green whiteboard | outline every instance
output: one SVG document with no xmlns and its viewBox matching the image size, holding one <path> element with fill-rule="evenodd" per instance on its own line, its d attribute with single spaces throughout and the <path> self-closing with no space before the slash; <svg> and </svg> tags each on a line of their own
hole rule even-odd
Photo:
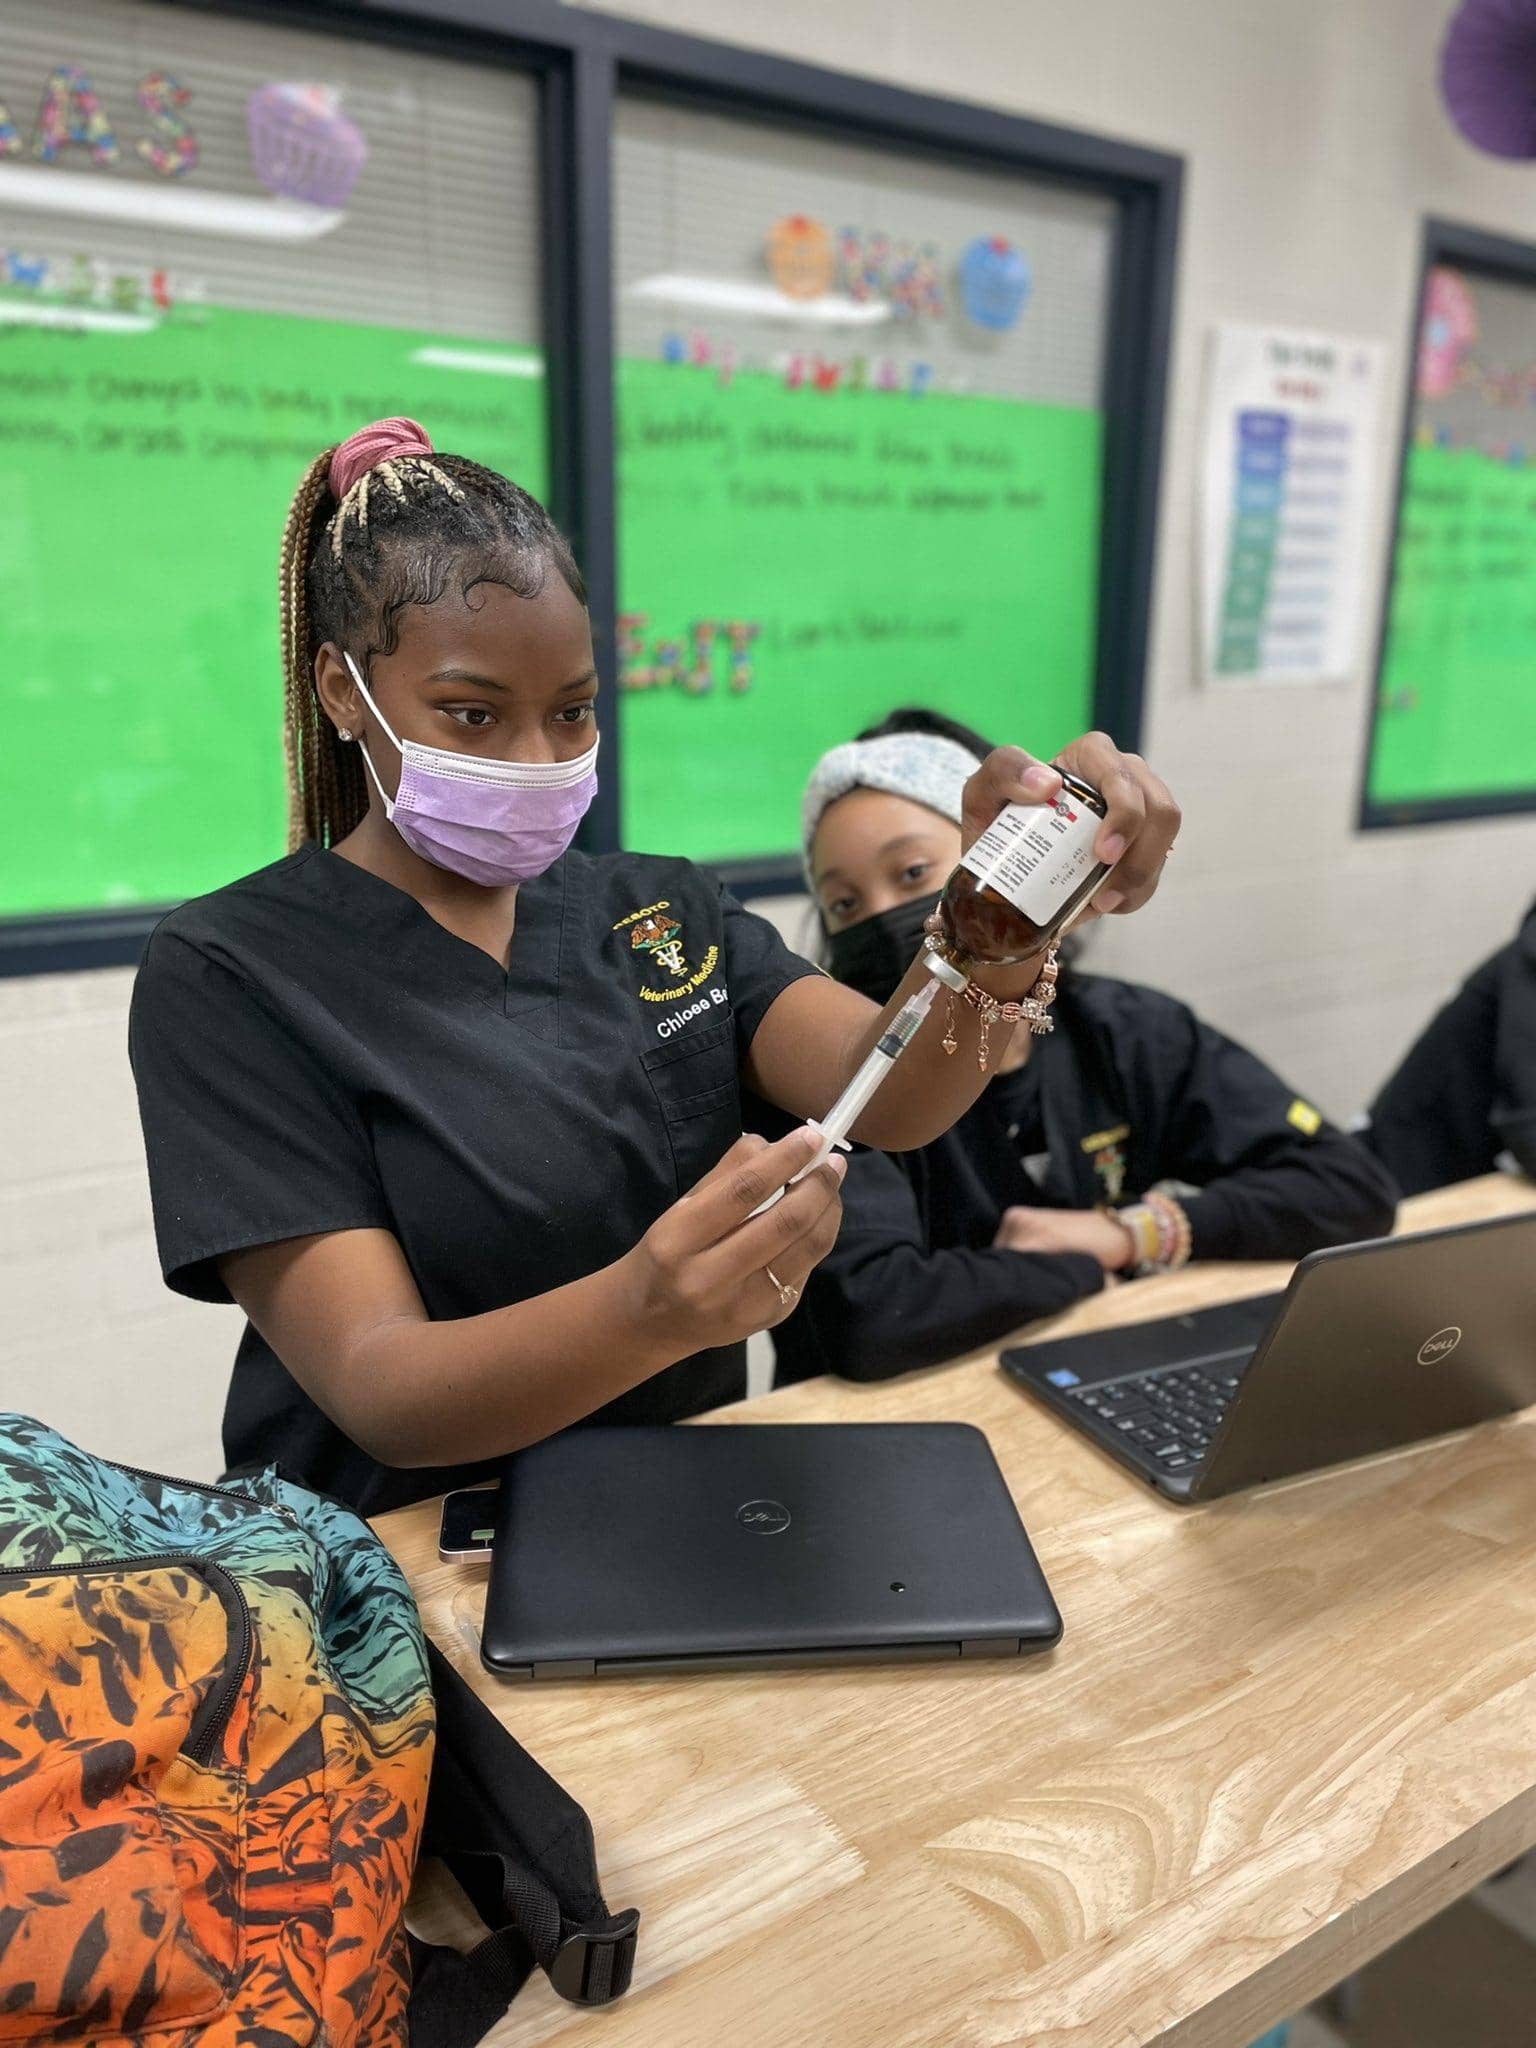
<svg viewBox="0 0 1536 2048">
<path fill-rule="evenodd" d="M 1536 804 L 1536 249 L 1529 281 L 1489 272 L 1472 262 L 1435 260 L 1434 232 L 1421 308 L 1393 558 L 1368 752 L 1362 818 L 1367 825 L 1397 824 L 1526 808 Z"/>
<path fill-rule="evenodd" d="M 622 637 L 623 825 L 625 845 L 722 861 L 769 858 L 794 844 L 800 791 L 814 758 L 900 703 L 924 703 L 1047 756 L 1092 723 L 1097 619 L 1101 418 L 1095 410 L 993 397 L 847 390 L 806 394 L 765 373 L 744 373 L 724 388 L 708 369 L 626 360 L 618 379 Z M 751 628 L 747 688 L 733 689 L 731 626 Z M 670 679 L 678 659 L 695 688 Z"/>
<path fill-rule="evenodd" d="M 1117 211 L 1108 197 L 988 164 L 895 152 L 848 132 L 808 133 L 736 112 L 624 95 L 615 110 L 616 519 L 623 844 L 728 865 L 758 884 L 798 874 L 801 790 L 817 756 L 903 704 L 930 707 L 1047 757 L 1093 723 L 1101 673 L 1102 529 L 1119 508 L 1103 505 Z"/>
<path fill-rule="evenodd" d="M 285 846 L 275 563 L 283 516 L 304 463 L 359 420 L 399 411 L 424 419 L 437 440 L 545 490 L 546 428 L 541 376 L 465 376 L 415 360 L 444 337 L 394 329 L 219 310 L 132 336 L 13 328 L 0 343 L 0 585 L 7 621 L 9 738 L 0 783 L 15 839 L 0 885 L 4 915 L 151 905 L 202 892 L 277 857 Z M 711 691 L 623 690 L 625 843 L 724 860 L 768 856 L 792 843 L 794 807 L 809 760 L 900 701 L 926 702 L 1050 753 L 1092 719 L 1100 420 L 1091 410 L 943 394 L 897 404 L 888 394 L 844 392 L 805 402 L 766 377 L 743 376 L 727 389 L 664 364 L 625 362 L 619 372 L 626 612 L 643 614 L 646 649 L 672 638 L 693 653 L 699 621 L 718 620 Z M 732 690 L 728 624 L 753 624 L 750 688 Z M 500 351 L 538 371 L 530 352 Z"/>
<path fill-rule="evenodd" d="M 0 973 L 75 956 L 127 959 L 153 911 L 277 859 L 286 839 L 276 568 L 284 512 L 313 454 L 383 413 L 419 417 L 438 446 L 480 459 L 548 498 L 552 431 L 562 478 L 600 474 L 611 451 L 587 361 L 545 383 L 547 202 L 569 211 L 569 180 L 545 195 L 539 83 L 515 66 L 272 21 L 229 22 L 153 0 L 84 0 L 67 11 L 70 107 L 110 116 L 114 147 L 38 128 L 59 13 L 53 0 L 9 0 L 0 22 L 0 95 L 18 124 L 0 154 L 0 586 L 7 622 L 0 785 L 10 832 L 0 880 Z M 594 590 L 619 627 L 601 715 L 611 739 L 593 840 L 692 856 L 764 885 L 794 871 L 800 791 L 815 756 L 902 703 L 924 703 L 1048 756 L 1099 716 L 1135 722 L 1177 165 L 1118 145 L 1073 139 L 1070 174 L 1051 133 L 1009 121 L 998 148 L 940 145 L 943 124 L 898 122 L 911 148 L 849 129 L 834 111 L 810 129 L 761 117 L 730 96 L 678 102 L 620 85 L 612 125 L 612 270 L 607 293 L 580 292 L 613 319 L 613 500 L 556 507 L 588 532 Z M 148 130 L 153 79 L 179 81 L 186 150 L 172 160 Z M 1156 202 L 1131 222 L 1123 200 L 1133 188 Z"/>
<path fill-rule="evenodd" d="M 373 417 L 401 413 L 426 421 L 438 444 L 502 469 L 542 496 L 547 468 L 542 360 L 528 351 L 472 345 L 504 362 L 501 373 L 472 375 L 419 360 L 423 352 L 453 354 L 439 334 L 271 314 L 205 308 L 136 332 L 79 332 L 0 323 L 0 600 L 5 611 L 6 718 L 0 786 L 9 843 L 0 871 L 0 915 L 166 904 L 220 885 L 282 855 L 286 842 L 276 568 L 283 521 L 300 473 L 316 453 Z"/>
</svg>

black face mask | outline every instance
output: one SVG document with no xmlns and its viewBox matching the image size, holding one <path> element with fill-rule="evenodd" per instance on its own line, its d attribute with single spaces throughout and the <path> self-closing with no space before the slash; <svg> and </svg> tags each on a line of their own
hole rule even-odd
<svg viewBox="0 0 1536 2048">
<path fill-rule="evenodd" d="M 828 966 L 832 977 L 883 1006 L 890 999 L 921 948 L 925 921 L 939 903 L 939 892 L 901 904 L 828 936 Z"/>
</svg>

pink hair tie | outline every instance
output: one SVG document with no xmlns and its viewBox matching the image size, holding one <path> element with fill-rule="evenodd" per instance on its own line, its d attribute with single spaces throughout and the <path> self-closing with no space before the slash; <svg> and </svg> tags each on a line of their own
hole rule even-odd
<svg viewBox="0 0 1536 2048">
<path fill-rule="evenodd" d="M 355 433 L 337 447 L 330 463 L 329 480 L 333 496 L 340 502 L 364 474 L 384 462 L 408 456 L 431 456 L 435 450 L 425 430 L 417 421 L 402 417 L 391 417 L 374 422 Z"/>
</svg>

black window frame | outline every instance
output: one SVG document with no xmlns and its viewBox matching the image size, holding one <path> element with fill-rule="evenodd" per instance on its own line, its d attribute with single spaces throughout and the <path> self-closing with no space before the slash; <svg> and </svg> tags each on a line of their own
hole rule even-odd
<svg viewBox="0 0 1536 2048">
<path fill-rule="evenodd" d="M 547 368 L 551 510 L 571 537 L 588 586 L 599 673 L 614 678 L 618 571 L 613 382 L 612 139 L 615 102 L 622 91 L 887 147 L 910 158 L 927 155 L 1106 196 L 1117 205 L 1103 390 L 1105 420 L 1094 719 L 1124 746 L 1136 747 L 1141 733 L 1184 160 L 1135 144 L 664 29 L 552 0 L 171 0 L 190 11 L 305 28 L 510 67 L 534 78 L 539 92 L 543 335 Z M 0 975 L 133 964 L 165 905 L 0 919 Z M 605 770 L 582 840 L 591 851 L 613 850 L 619 843 L 624 713 L 615 691 L 604 725 Z M 745 897 L 801 888 L 797 863 L 784 859 L 718 865 L 721 876 Z"/>
<path fill-rule="evenodd" d="M 1425 294 L 1431 271 L 1441 263 L 1467 269 L 1494 280 L 1527 286 L 1536 295 L 1536 244 L 1498 235 L 1464 224 L 1427 216 L 1423 223 L 1417 285 L 1412 302 L 1388 552 L 1384 570 L 1358 787 L 1357 825 L 1361 831 L 1387 830 L 1517 815 L 1536 810 L 1536 788 L 1458 797 L 1380 802 L 1370 796 L 1370 782 L 1398 563 L 1404 497 L 1417 405 L 1417 364 Z"/>
</svg>

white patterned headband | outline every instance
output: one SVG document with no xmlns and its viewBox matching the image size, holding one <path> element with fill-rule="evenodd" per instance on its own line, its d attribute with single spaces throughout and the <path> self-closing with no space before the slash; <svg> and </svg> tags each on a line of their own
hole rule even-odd
<svg viewBox="0 0 1536 2048">
<path fill-rule="evenodd" d="M 979 765 L 976 756 L 958 742 L 931 733 L 900 733 L 842 744 L 823 755 L 809 778 L 802 805 L 802 857 L 808 884 L 811 878 L 811 845 L 822 816 L 831 804 L 856 788 L 867 788 L 916 801 L 958 825 L 961 821 L 964 785 Z"/>
</svg>

